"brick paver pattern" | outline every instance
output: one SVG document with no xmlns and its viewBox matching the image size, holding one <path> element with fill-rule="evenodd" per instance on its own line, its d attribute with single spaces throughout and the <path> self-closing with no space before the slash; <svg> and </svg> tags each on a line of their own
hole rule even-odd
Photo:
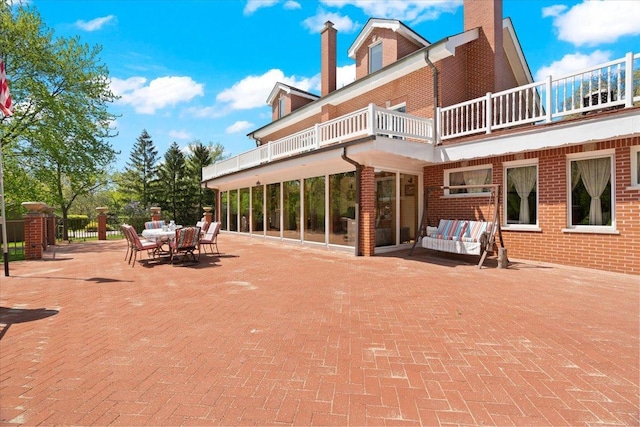
<svg viewBox="0 0 640 427">
<path fill-rule="evenodd" d="M 202 254 L 199 265 L 172 265 L 141 261 L 133 268 L 124 261 L 125 241 L 111 241 L 64 244 L 47 250 L 43 261 L 12 262 L 10 277 L 0 277 L 0 424 L 5 425 L 437 425 L 639 425 L 639 277 L 557 266 L 514 262 L 506 269 L 499 269 L 489 260 L 481 270 L 475 267 L 476 258 L 444 258 L 420 249 L 410 258 L 407 251 L 376 257 L 355 257 L 347 253 L 222 233 L 218 240 L 223 255 Z"/>
</svg>

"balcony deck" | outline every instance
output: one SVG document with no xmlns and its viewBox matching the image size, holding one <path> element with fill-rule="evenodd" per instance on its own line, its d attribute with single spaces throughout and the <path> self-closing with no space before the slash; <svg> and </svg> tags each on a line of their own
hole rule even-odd
<svg viewBox="0 0 640 427">
<path fill-rule="evenodd" d="M 629 108 L 640 101 L 640 53 L 634 54 L 630 52 L 625 57 L 555 78 L 549 76 L 543 81 L 521 86 L 450 106 L 438 108 L 435 137 L 433 120 L 378 107 L 372 103 L 367 107 L 277 140 L 203 168 L 202 175 L 204 181 L 302 153 L 312 151 L 361 137 L 380 135 L 428 144 L 479 134 L 488 134 L 501 129 L 550 123 L 592 112 L 620 108 Z"/>
</svg>

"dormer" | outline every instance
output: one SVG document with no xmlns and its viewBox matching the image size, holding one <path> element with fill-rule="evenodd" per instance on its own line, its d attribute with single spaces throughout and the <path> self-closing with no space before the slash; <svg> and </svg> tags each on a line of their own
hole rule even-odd
<svg viewBox="0 0 640 427">
<path fill-rule="evenodd" d="M 430 43 L 398 20 L 382 19 L 369 19 L 369 20 L 348 51 L 348 56 L 356 62 L 356 80 L 375 72 L 420 49 L 429 46 Z"/>
<path fill-rule="evenodd" d="M 272 109 L 272 120 L 274 121 L 279 119 L 301 107 L 313 101 L 317 100 L 319 96 L 310 93 L 290 86 L 283 83 L 278 82 L 272 90 L 267 100 L 267 104 L 271 105 Z"/>
</svg>

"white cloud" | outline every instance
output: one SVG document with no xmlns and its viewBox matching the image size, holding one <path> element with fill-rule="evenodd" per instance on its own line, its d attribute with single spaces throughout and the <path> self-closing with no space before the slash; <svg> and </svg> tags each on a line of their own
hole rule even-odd
<svg viewBox="0 0 640 427">
<path fill-rule="evenodd" d="M 336 81 L 337 79 L 336 86 L 338 90 L 342 87 L 355 81 L 356 75 L 356 65 L 354 64 L 341 67 L 337 67 L 336 74 Z"/>
<path fill-rule="evenodd" d="M 403 21 L 413 25 L 424 21 L 437 19 L 443 13 L 454 13 L 462 4 L 463 0 L 451 0 L 447 1 L 437 0 L 378 0 L 374 1 L 370 0 L 320 0 L 321 3 L 329 7 L 336 7 L 340 8 L 349 5 L 359 8 L 367 15 L 371 17 L 382 18 L 395 19 Z"/>
<path fill-rule="evenodd" d="M 90 21 L 86 21 L 80 20 L 76 21 L 75 25 L 81 29 L 89 32 L 98 30 L 102 28 L 106 24 L 115 19 L 115 15 L 108 15 L 108 16 L 96 18 Z"/>
<path fill-rule="evenodd" d="M 278 3 L 281 0 L 248 0 L 243 11 L 244 15 L 250 15 L 254 13 L 258 9 L 266 7 L 270 7 Z"/>
<path fill-rule="evenodd" d="M 254 127 L 254 124 L 250 122 L 242 120 L 243 121 L 237 121 L 230 126 L 226 128 L 225 132 L 228 134 L 239 133 L 247 130 Z"/>
<path fill-rule="evenodd" d="M 353 32 L 361 26 L 358 22 L 354 22 L 348 16 L 344 16 L 338 13 L 326 11 L 322 9 L 319 9 L 316 15 L 307 18 L 302 22 L 302 26 L 308 29 L 310 33 L 319 33 L 324 28 L 324 24 L 328 21 L 330 21 L 334 24 L 334 28 L 339 32 L 349 33 Z"/>
<path fill-rule="evenodd" d="M 554 16 L 553 24 L 558 32 L 558 38 L 578 46 L 587 45 L 591 46 L 603 43 L 612 43 L 624 36 L 640 35 L 640 1 L 615 1 L 591 0 L 578 4 L 567 10 L 561 9 L 547 10 L 548 16 Z"/>
<path fill-rule="evenodd" d="M 140 77 L 134 77 L 124 80 L 116 78 L 112 78 L 111 83 L 111 88 L 114 94 L 120 96 L 119 103 L 132 106 L 137 113 L 146 114 L 153 114 L 159 109 L 169 106 L 174 106 L 180 103 L 189 101 L 195 97 L 204 95 L 203 84 L 197 83 L 189 77 L 175 76 L 167 76 L 154 79 L 145 86 L 146 78 Z"/>
<path fill-rule="evenodd" d="M 551 74 L 554 78 L 573 73 L 577 71 L 601 63 L 610 61 L 611 52 L 597 50 L 589 55 L 578 53 L 565 55 L 561 60 L 555 61 L 549 65 L 541 68 L 535 73 L 535 81 L 541 81 Z"/>
<path fill-rule="evenodd" d="M 546 7 L 542 9 L 542 17 L 556 17 L 563 13 L 568 7 L 565 5 L 555 5 L 547 7 Z"/>
<path fill-rule="evenodd" d="M 290 10 L 301 9 L 301 4 L 296 1 L 290 0 L 288 2 L 287 0 L 283 6 L 284 9 Z"/>
<path fill-rule="evenodd" d="M 191 134 L 187 131 L 183 129 L 181 130 L 173 130 L 169 132 L 169 136 L 175 139 L 185 140 L 191 138 Z"/>
<path fill-rule="evenodd" d="M 280 69 L 272 69 L 261 75 L 257 76 L 249 76 L 236 83 L 230 88 L 224 90 L 217 95 L 216 100 L 222 103 L 226 103 L 228 107 L 233 110 L 243 110 L 256 108 L 265 106 L 267 98 L 276 83 L 280 82 L 307 91 L 317 86 L 320 77 L 304 78 L 299 78 L 295 76 L 287 77 Z"/>
</svg>

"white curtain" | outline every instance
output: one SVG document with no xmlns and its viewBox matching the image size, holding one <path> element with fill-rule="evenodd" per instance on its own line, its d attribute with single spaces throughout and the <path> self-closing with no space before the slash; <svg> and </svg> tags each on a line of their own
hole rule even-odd
<svg viewBox="0 0 640 427">
<path fill-rule="evenodd" d="M 489 176 L 491 169 L 477 169 L 475 170 L 463 171 L 463 174 L 465 185 L 476 185 L 487 184 Z M 466 192 L 473 193 L 479 193 L 483 191 L 483 188 L 477 187 L 479 188 L 468 188 Z"/>
<path fill-rule="evenodd" d="M 602 211 L 600 197 L 605 189 L 610 179 L 611 173 L 611 160 L 608 158 L 601 158 L 576 161 L 584 185 L 591 198 L 589 220 L 589 225 L 603 225 Z"/>
<path fill-rule="evenodd" d="M 522 167 L 511 169 L 509 171 L 509 175 L 520 198 L 520 204 L 519 223 L 524 224 L 529 224 L 530 222 L 529 203 L 528 198 L 536 183 L 536 166 L 530 166 L 528 167 Z"/>
</svg>

